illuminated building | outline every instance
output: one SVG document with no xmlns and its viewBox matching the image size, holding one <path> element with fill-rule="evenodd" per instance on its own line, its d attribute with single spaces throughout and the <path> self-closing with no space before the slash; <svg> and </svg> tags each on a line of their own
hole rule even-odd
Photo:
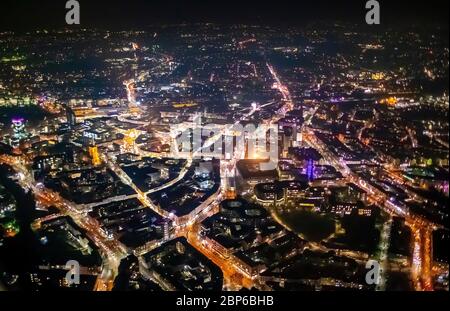
<svg viewBox="0 0 450 311">
<path fill-rule="evenodd" d="M 89 154 L 92 160 L 92 165 L 96 166 L 101 164 L 101 161 L 98 152 L 98 147 L 96 146 L 90 146 L 89 149 Z"/>
<path fill-rule="evenodd" d="M 282 153 L 284 157 L 286 156 L 290 147 L 292 147 L 293 143 L 293 140 L 296 134 L 293 129 L 294 128 L 285 126 L 285 127 L 282 128 L 282 146 L 283 153 Z"/>
<path fill-rule="evenodd" d="M 170 236 L 170 229 L 169 227 L 170 223 L 169 221 L 165 221 L 164 224 L 163 228 L 164 240 L 169 240 Z"/>
<path fill-rule="evenodd" d="M 28 134 L 26 133 L 25 126 L 25 122 L 23 118 L 16 118 L 12 120 L 12 124 L 13 134 L 10 140 L 10 145 L 14 148 L 18 148 L 21 140 L 27 138 Z"/>
<path fill-rule="evenodd" d="M 124 138 L 123 139 L 124 143 L 123 147 L 125 151 L 130 152 L 135 152 L 135 146 L 136 148 L 135 141 L 139 135 L 139 131 L 138 131 L 135 129 L 129 129 L 131 130 L 127 130 L 124 134 Z"/>
<path fill-rule="evenodd" d="M 278 179 L 278 171 L 267 166 L 263 165 L 269 161 L 265 160 L 256 160 L 252 159 L 250 160 L 241 160 L 237 162 L 236 167 L 236 181 L 238 185 L 243 191 L 248 190 L 252 191 L 254 186 L 259 183 L 264 183 L 271 182 L 275 179 Z"/>
<path fill-rule="evenodd" d="M 213 290 L 217 291 L 223 287 L 223 271 L 205 256 L 188 243 L 186 239 L 181 237 L 167 242 L 145 254 L 142 261 L 142 271 L 149 273 L 148 271 L 155 271 L 164 281 L 164 286 L 171 290 Z"/>
<path fill-rule="evenodd" d="M 194 107 L 198 106 L 198 104 L 194 102 L 190 101 L 187 102 L 175 103 L 172 104 L 174 108 L 187 108 Z"/>
<path fill-rule="evenodd" d="M 295 166 L 291 163 L 288 161 L 280 161 L 279 160 L 277 169 L 280 180 L 290 180 L 295 179 Z"/>
<path fill-rule="evenodd" d="M 0 107 L 25 107 L 38 104 L 36 100 L 27 96 L 24 96 L 12 95 L 10 96 L 4 97 L 0 97 Z"/>
<path fill-rule="evenodd" d="M 261 184 L 257 184 L 254 189 L 254 192 L 256 197 L 260 203 L 272 203 L 283 198 L 283 189 L 279 188 L 275 183 L 263 183 Z"/>
<path fill-rule="evenodd" d="M 304 199 L 305 197 L 305 191 L 309 185 L 307 183 L 302 181 L 296 180 L 292 180 L 290 181 L 278 181 L 271 183 L 265 183 L 257 184 L 254 188 L 254 193 L 258 202 L 263 205 L 279 204 L 283 203 L 286 204 L 290 201 Z"/>
<path fill-rule="evenodd" d="M 396 97 L 391 97 L 387 98 L 380 100 L 380 104 L 384 104 L 390 106 L 394 106 L 396 105 L 398 101 Z"/>
<path fill-rule="evenodd" d="M 227 168 L 226 169 L 226 179 L 225 194 L 225 198 L 228 199 L 236 199 L 236 193 L 235 174 L 235 170 L 234 168 L 231 170 Z"/>
<path fill-rule="evenodd" d="M 302 110 L 293 110 L 284 118 L 278 121 L 278 130 L 280 138 L 282 149 L 282 156 L 287 158 L 289 148 L 298 146 L 300 141 L 303 139 L 301 134 L 303 121 Z"/>
<path fill-rule="evenodd" d="M 328 212 L 342 217 L 346 215 L 352 215 L 352 214 L 363 217 L 371 217 L 373 212 L 372 208 L 370 207 L 365 207 L 363 204 L 359 203 L 336 203 L 338 204 L 333 204 L 330 208 Z"/>
<path fill-rule="evenodd" d="M 32 168 L 33 174 L 36 179 L 40 177 L 40 176 L 53 170 L 57 170 L 57 169 L 62 167 L 67 162 L 67 155 L 63 153 L 59 154 L 55 154 L 43 156 L 38 156 L 34 158 Z"/>
<path fill-rule="evenodd" d="M 314 179 L 314 161 L 311 159 L 309 159 L 308 162 L 306 171 L 307 171 L 308 180 L 311 181 Z"/>
<path fill-rule="evenodd" d="M 72 108 L 67 106 L 66 113 L 67 122 L 70 128 L 73 128 L 76 124 L 76 115 Z"/>
</svg>

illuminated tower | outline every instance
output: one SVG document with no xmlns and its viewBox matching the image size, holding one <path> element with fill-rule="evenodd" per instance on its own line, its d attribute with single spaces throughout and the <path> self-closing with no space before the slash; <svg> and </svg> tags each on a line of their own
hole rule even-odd
<svg viewBox="0 0 450 311">
<path fill-rule="evenodd" d="M 225 168 L 226 172 L 226 177 L 225 184 L 226 182 L 225 189 L 225 198 L 228 199 L 236 199 L 236 194 L 235 175 L 235 168 L 233 167 L 227 167 Z"/>
<path fill-rule="evenodd" d="M 21 140 L 25 139 L 28 136 L 25 129 L 25 122 L 23 118 L 16 118 L 12 120 L 12 124 L 13 134 L 10 141 L 10 145 L 14 148 L 18 148 Z"/>
<path fill-rule="evenodd" d="M 165 221 L 163 227 L 163 237 L 165 241 L 166 239 L 166 241 L 170 239 L 170 234 L 169 221 Z"/>
<path fill-rule="evenodd" d="M 101 162 L 98 151 L 98 147 L 96 146 L 90 146 L 88 150 L 89 150 L 89 154 L 92 160 L 92 165 L 97 166 L 101 164 Z"/>
<path fill-rule="evenodd" d="M 314 178 L 314 163 L 313 159 L 309 159 L 308 161 L 306 173 L 307 173 L 308 181 L 312 181 Z"/>
<path fill-rule="evenodd" d="M 71 107 L 67 107 L 66 110 L 66 114 L 67 122 L 70 128 L 73 128 L 76 124 L 76 116 L 72 108 Z"/>
</svg>

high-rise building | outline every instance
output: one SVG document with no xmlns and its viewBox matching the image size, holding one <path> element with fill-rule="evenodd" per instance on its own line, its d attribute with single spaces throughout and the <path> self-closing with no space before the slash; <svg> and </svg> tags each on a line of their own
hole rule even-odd
<svg viewBox="0 0 450 311">
<path fill-rule="evenodd" d="M 313 159 L 309 159 L 307 165 L 306 171 L 308 179 L 308 181 L 313 181 L 314 179 L 314 161 Z"/>
<path fill-rule="evenodd" d="M 18 148 L 21 141 L 21 140 L 26 139 L 28 135 L 25 129 L 25 120 L 22 118 L 16 118 L 12 120 L 12 124 L 13 134 L 11 137 L 10 141 L 10 145 L 14 148 Z"/>
<path fill-rule="evenodd" d="M 283 157 L 287 157 L 288 152 L 289 148 L 294 146 L 294 142 L 296 141 L 297 131 L 297 124 L 291 120 L 287 118 L 284 118 L 279 121 L 278 125 L 279 127 L 278 132 L 280 137 L 280 141 L 282 150 L 282 155 Z"/>
<path fill-rule="evenodd" d="M 288 112 L 287 116 L 294 119 L 297 125 L 297 128 L 295 140 L 295 144 L 296 146 L 300 146 L 302 145 L 303 137 L 303 128 L 304 124 L 303 109 L 303 102 L 301 102 L 298 107 L 298 109 L 293 110 L 289 112 Z"/>
<path fill-rule="evenodd" d="M 67 122 L 69 126 L 69 128 L 73 128 L 76 124 L 76 116 L 72 108 L 71 107 L 67 107 L 66 110 L 66 114 Z"/>
<path fill-rule="evenodd" d="M 164 236 L 163 237 L 165 241 L 168 241 L 170 238 L 170 225 L 169 221 L 165 221 L 164 223 L 163 234 Z"/>
<path fill-rule="evenodd" d="M 282 155 L 284 157 L 286 157 L 290 147 L 295 147 L 299 146 L 302 135 L 303 119 L 303 112 L 302 108 L 298 110 L 293 110 L 287 113 L 286 117 L 279 120 L 278 124 Z"/>
<path fill-rule="evenodd" d="M 235 199 L 236 197 L 236 193 L 235 168 L 231 168 L 231 169 L 227 167 L 226 169 L 225 167 L 226 172 L 225 189 L 225 198 L 228 199 Z"/>
<path fill-rule="evenodd" d="M 98 147 L 96 146 L 90 146 L 88 150 L 89 150 L 89 154 L 91 157 L 92 161 L 92 165 L 96 166 L 101 164 L 101 161 L 98 152 Z"/>
</svg>

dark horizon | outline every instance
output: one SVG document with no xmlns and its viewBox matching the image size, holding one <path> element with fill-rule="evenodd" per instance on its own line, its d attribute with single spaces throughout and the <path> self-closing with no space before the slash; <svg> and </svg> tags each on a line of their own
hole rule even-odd
<svg viewBox="0 0 450 311">
<path fill-rule="evenodd" d="M 308 1 L 292 1 L 260 2 L 254 0 L 242 1 L 228 1 L 220 3 L 202 0 L 172 1 L 145 1 L 141 0 L 113 1 L 100 0 L 94 1 L 79 0 L 81 8 L 81 28 L 107 28 L 116 29 L 139 28 L 163 24 L 200 23 L 214 23 L 229 24 L 240 23 L 244 24 L 299 25 L 315 21 L 346 21 L 364 24 L 365 8 L 366 0 L 349 0 L 338 3 L 324 0 Z M 23 31 L 46 28 L 65 28 L 66 0 L 21 1 L 13 0 L 5 0 L 0 3 L 1 13 L 0 30 Z M 448 1 L 432 0 L 425 2 L 413 2 L 404 0 L 394 1 L 379 0 L 381 11 L 381 27 L 394 27 L 400 25 L 425 27 L 431 24 L 448 29 L 449 5 Z"/>
</svg>

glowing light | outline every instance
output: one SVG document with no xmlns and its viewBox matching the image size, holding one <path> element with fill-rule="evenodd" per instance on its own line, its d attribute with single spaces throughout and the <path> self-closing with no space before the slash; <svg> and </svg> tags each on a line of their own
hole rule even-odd
<svg viewBox="0 0 450 311">
<path fill-rule="evenodd" d="M 314 163 L 312 159 L 309 159 L 308 161 L 307 168 L 307 172 L 308 180 L 311 181 L 314 179 Z"/>
</svg>

